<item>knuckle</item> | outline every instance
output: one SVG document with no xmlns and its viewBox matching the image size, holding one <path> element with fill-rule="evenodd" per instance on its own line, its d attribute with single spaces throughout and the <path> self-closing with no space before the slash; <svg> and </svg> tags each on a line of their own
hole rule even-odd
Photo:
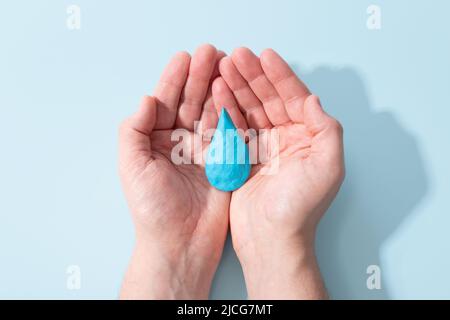
<svg viewBox="0 0 450 320">
<path fill-rule="evenodd" d="M 219 77 L 214 80 L 212 85 L 215 92 L 216 91 L 218 93 L 222 93 L 226 90 L 225 83 L 223 79 L 224 78 Z"/>
<path fill-rule="evenodd" d="M 344 130 L 342 124 L 337 120 L 333 118 L 330 121 L 330 127 L 331 127 L 337 132 L 341 135 L 342 135 Z"/>
</svg>

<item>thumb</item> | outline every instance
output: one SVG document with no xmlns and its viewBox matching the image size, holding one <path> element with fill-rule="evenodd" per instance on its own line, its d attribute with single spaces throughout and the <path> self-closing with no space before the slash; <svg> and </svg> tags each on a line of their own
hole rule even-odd
<svg viewBox="0 0 450 320">
<path fill-rule="evenodd" d="M 141 158 L 147 160 L 151 157 L 150 135 L 156 123 L 157 113 L 157 104 L 154 97 L 144 96 L 141 101 L 141 103 L 138 111 L 123 122 L 119 131 L 119 155 L 120 165 L 127 165 Z"/>
<path fill-rule="evenodd" d="M 310 95 L 306 100 L 304 104 L 304 122 L 306 127 L 313 137 L 311 148 L 312 154 L 316 154 L 320 156 L 322 160 L 329 161 L 335 164 L 343 164 L 343 128 L 339 122 L 324 111 L 318 97 L 314 95 Z"/>
</svg>

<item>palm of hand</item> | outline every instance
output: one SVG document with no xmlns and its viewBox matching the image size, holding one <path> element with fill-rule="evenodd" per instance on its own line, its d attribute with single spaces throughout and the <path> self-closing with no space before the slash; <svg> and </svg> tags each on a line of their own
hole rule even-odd
<svg viewBox="0 0 450 320">
<path fill-rule="evenodd" d="M 279 154 L 268 154 L 268 160 L 253 166 L 251 176 L 244 186 L 234 192 L 232 196 L 230 215 L 233 238 L 237 250 L 252 241 L 256 236 L 248 226 L 260 226 L 259 230 L 274 225 L 276 231 L 279 224 L 297 227 L 299 218 L 294 214 L 301 211 L 302 203 L 299 198 L 306 193 L 301 189 L 308 188 L 308 181 L 309 177 L 306 171 L 305 162 L 309 154 L 311 137 L 302 125 L 294 124 L 275 127 L 270 131 L 277 131 L 279 138 L 279 150 L 271 150 Z M 295 198 L 300 201 L 291 201 Z"/>
<path fill-rule="evenodd" d="M 209 243 L 217 243 L 211 239 L 226 230 L 228 222 L 227 216 L 230 194 L 219 191 L 210 186 L 206 178 L 202 164 L 174 164 L 171 159 L 173 144 L 170 139 L 173 130 L 155 130 L 151 136 L 152 160 L 144 162 L 144 166 L 136 176 L 133 182 L 136 189 L 132 193 L 136 200 L 131 202 L 138 204 L 139 208 L 135 209 L 137 220 L 148 229 L 153 228 L 154 235 L 161 239 L 168 238 L 169 243 L 189 243 L 195 246 L 204 246 Z M 168 234 L 165 228 L 170 228 L 174 231 Z M 207 148 L 207 144 L 203 144 L 203 151 Z M 192 139 L 195 133 L 190 133 Z"/>
</svg>

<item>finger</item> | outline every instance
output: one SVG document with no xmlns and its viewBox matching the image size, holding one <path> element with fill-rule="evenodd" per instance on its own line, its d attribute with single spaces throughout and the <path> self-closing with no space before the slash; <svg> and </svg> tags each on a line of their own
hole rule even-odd
<svg viewBox="0 0 450 320">
<path fill-rule="evenodd" d="M 217 51 L 217 52 L 215 65 L 212 74 L 211 79 L 213 80 L 219 76 L 220 76 L 220 72 L 219 67 L 221 61 L 225 56 L 226 58 L 226 54 L 224 51 L 220 50 Z M 211 82 L 212 84 L 212 81 Z"/>
<path fill-rule="evenodd" d="M 181 101 L 177 116 L 176 125 L 178 127 L 185 128 L 190 130 L 194 130 L 194 121 L 198 121 L 200 118 L 202 107 L 210 84 L 211 76 L 215 66 L 217 51 L 212 45 L 206 44 L 207 45 L 200 46 L 193 55 L 189 69 L 189 73 L 181 97 Z"/>
<path fill-rule="evenodd" d="M 154 97 L 144 96 L 142 100 L 138 111 L 122 123 L 119 133 L 119 156 L 121 165 L 125 165 L 141 160 L 147 161 L 151 156 L 150 135 L 157 122 L 157 104 Z"/>
<path fill-rule="evenodd" d="M 218 51 L 216 58 L 216 64 L 211 77 L 211 83 L 208 89 L 207 95 L 203 107 L 200 119 L 199 129 L 195 131 L 200 134 L 208 132 L 216 127 L 218 119 L 218 116 L 214 106 L 214 103 L 212 95 L 212 81 L 220 75 L 219 70 L 219 63 L 222 58 L 226 55 L 224 51 Z"/>
<path fill-rule="evenodd" d="M 220 114 L 223 108 L 225 108 L 230 116 L 236 128 L 246 131 L 248 127 L 245 119 L 238 107 L 231 90 L 226 83 L 222 77 L 218 77 L 218 78 L 214 80 L 212 87 L 212 91 L 214 102 L 215 107 L 218 114 Z"/>
<path fill-rule="evenodd" d="M 270 128 L 271 124 L 264 110 L 262 103 L 256 96 L 245 80 L 236 68 L 231 58 L 229 57 L 224 57 L 219 64 L 219 70 L 221 75 L 233 93 L 242 112 L 243 112 L 249 126 L 251 128 L 256 130 L 264 128 Z"/>
<path fill-rule="evenodd" d="M 158 102 L 158 118 L 155 127 L 157 129 L 168 129 L 173 127 L 175 123 L 180 96 L 188 74 L 190 59 L 190 55 L 186 52 L 178 52 L 171 60 L 163 72 L 154 94 Z"/>
<path fill-rule="evenodd" d="M 260 59 L 262 68 L 267 77 L 272 84 L 283 101 L 286 110 L 291 120 L 298 123 L 303 122 L 303 106 L 306 99 L 310 94 L 310 92 L 306 86 L 296 75 L 286 62 L 272 49 L 266 49 L 261 54 Z"/>
<path fill-rule="evenodd" d="M 253 52 L 246 48 L 237 48 L 232 55 L 232 60 L 237 69 L 245 79 L 255 94 L 262 103 L 268 118 L 273 125 L 280 125 L 290 121 L 290 119 L 284 107 L 283 102 L 277 92 L 264 73 L 258 57 Z"/>
<path fill-rule="evenodd" d="M 338 121 L 327 114 L 323 109 L 317 96 L 311 95 L 305 100 L 304 107 L 304 122 L 307 129 L 312 134 L 311 153 L 313 156 L 318 155 L 321 160 L 327 161 L 338 164 L 343 162 L 343 131 L 342 127 Z"/>
<path fill-rule="evenodd" d="M 214 101 L 212 96 L 212 92 L 210 91 L 206 99 L 202 112 L 198 128 L 196 128 L 196 132 L 203 135 L 208 132 L 212 129 L 216 128 L 218 120 L 218 117 L 217 112 L 214 105 Z"/>
</svg>

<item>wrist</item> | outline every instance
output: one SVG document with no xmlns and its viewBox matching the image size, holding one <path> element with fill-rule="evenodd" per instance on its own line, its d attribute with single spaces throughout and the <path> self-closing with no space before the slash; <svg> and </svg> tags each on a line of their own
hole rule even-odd
<svg viewBox="0 0 450 320">
<path fill-rule="evenodd" d="M 121 299 L 207 299 L 214 274 L 217 265 L 213 265 L 208 261 L 201 257 L 189 255 L 188 250 L 182 251 L 178 249 L 170 250 L 167 248 L 161 248 L 150 242 L 139 239 L 136 242 L 131 261 L 127 270 L 121 292 Z"/>
<path fill-rule="evenodd" d="M 320 273 L 315 254 L 314 245 L 313 241 L 305 240 L 289 243 L 278 241 L 274 241 L 263 248 L 254 248 L 253 254 L 246 255 L 240 254 L 239 258 L 242 266 L 247 288 L 249 299 L 327 299 L 327 294 Z"/>
</svg>

